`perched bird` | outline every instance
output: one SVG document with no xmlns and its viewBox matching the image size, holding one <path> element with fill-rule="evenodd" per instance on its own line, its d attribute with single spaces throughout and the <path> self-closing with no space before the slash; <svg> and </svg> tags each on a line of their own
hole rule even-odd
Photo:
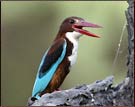
<svg viewBox="0 0 135 107">
<path fill-rule="evenodd" d="M 31 100 L 33 101 L 39 99 L 42 95 L 46 93 L 50 93 L 58 89 L 62 83 L 69 72 L 70 71 L 70 67 L 76 62 L 77 56 L 78 45 L 78 41 L 81 35 L 85 35 L 98 38 L 99 36 L 96 35 L 88 31 L 83 29 L 83 27 L 101 28 L 101 26 L 87 22 L 83 19 L 78 17 L 68 17 L 63 21 L 61 25 L 58 33 L 52 44 L 48 49 L 43 57 L 39 67 L 32 93 L 32 97 Z"/>
</svg>

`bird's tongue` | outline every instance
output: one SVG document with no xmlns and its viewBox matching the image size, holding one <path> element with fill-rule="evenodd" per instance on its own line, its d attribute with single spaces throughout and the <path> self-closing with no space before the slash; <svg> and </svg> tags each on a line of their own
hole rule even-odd
<svg viewBox="0 0 135 107">
<path fill-rule="evenodd" d="M 102 28 L 102 27 L 96 24 L 94 24 L 84 21 L 83 21 L 78 24 L 74 26 L 75 30 L 80 33 L 88 36 L 95 37 L 99 38 L 99 36 L 97 36 L 97 35 L 90 32 L 86 30 L 82 29 L 82 27 L 86 27 L 97 28 Z"/>
</svg>

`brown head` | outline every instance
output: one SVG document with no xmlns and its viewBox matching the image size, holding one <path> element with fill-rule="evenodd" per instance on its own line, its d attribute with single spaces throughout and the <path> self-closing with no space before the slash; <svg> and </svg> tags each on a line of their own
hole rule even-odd
<svg viewBox="0 0 135 107">
<path fill-rule="evenodd" d="M 71 16 L 73 17 L 69 17 L 64 20 L 61 25 L 59 31 L 58 36 L 59 36 L 68 32 L 75 32 L 73 31 L 80 33 L 80 34 L 89 36 L 94 37 L 100 37 L 88 31 L 83 29 L 83 27 L 99 28 L 101 28 L 101 26 L 94 24 L 93 24 L 89 22 L 87 22 L 83 19 L 79 17 Z"/>
</svg>

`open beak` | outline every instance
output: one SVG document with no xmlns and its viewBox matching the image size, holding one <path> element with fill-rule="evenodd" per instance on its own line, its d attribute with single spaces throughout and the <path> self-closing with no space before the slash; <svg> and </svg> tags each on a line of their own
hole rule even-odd
<svg viewBox="0 0 135 107">
<path fill-rule="evenodd" d="M 81 28 L 86 27 L 97 28 L 101 28 L 103 27 L 95 24 L 93 24 L 85 21 L 81 21 L 83 22 L 80 22 L 76 24 L 73 25 L 73 29 L 78 32 L 85 35 L 93 37 L 95 37 L 99 38 L 99 36 L 97 36 L 97 35 L 90 32 Z"/>
</svg>

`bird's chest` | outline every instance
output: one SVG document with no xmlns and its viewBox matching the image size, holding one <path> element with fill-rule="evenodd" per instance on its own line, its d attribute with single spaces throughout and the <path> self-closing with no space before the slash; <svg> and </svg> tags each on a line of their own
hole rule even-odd
<svg viewBox="0 0 135 107">
<path fill-rule="evenodd" d="M 67 39 L 71 42 L 69 43 L 72 43 L 73 47 L 72 45 L 71 53 L 68 57 L 68 59 L 70 62 L 70 66 L 71 66 L 76 63 L 77 56 L 78 46 L 78 40 L 79 38 L 73 33 L 67 33 L 66 35 Z"/>
<path fill-rule="evenodd" d="M 76 63 L 77 55 L 78 47 L 78 43 L 74 43 L 73 46 L 72 53 L 69 57 L 68 55 L 68 58 L 70 62 L 70 66 L 74 65 Z"/>
</svg>

